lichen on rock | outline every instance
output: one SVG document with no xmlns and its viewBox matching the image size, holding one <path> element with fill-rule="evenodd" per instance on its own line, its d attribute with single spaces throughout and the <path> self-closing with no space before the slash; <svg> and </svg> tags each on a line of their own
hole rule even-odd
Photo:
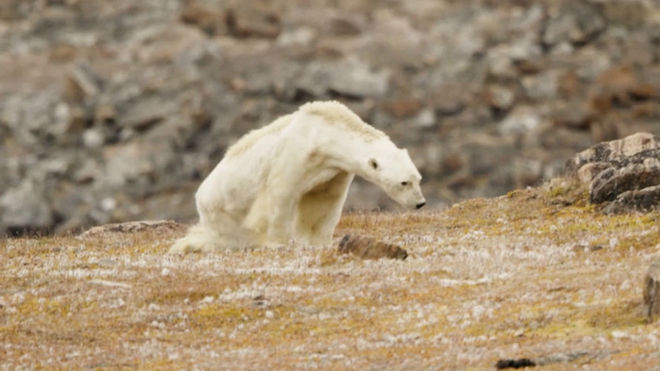
<svg viewBox="0 0 660 371">
<path fill-rule="evenodd" d="M 579 153 L 567 162 L 566 171 L 569 176 L 575 178 L 589 190 L 589 199 L 592 204 L 602 204 L 604 213 L 613 213 L 637 210 L 642 211 L 656 209 L 660 204 L 660 140 L 655 136 L 649 133 L 637 133 L 621 139 L 600 143 Z"/>
</svg>

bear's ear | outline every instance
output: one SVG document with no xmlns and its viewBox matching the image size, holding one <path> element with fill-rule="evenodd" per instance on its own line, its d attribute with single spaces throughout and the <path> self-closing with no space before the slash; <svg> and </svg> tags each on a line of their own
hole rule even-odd
<svg viewBox="0 0 660 371">
<path fill-rule="evenodd" d="M 378 163 L 374 158 L 370 158 L 368 162 L 370 167 L 374 170 L 377 170 L 379 167 Z"/>
</svg>

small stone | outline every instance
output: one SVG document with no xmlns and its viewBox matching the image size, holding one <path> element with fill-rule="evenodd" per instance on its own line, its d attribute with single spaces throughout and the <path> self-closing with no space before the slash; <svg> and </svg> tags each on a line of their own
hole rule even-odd
<svg viewBox="0 0 660 371">
<path fill-rule="evenodd" d="M 585 43 L 603 30 L 606 25 L 604 20 L 600 15 L 596 7 L 588 3 L 578 2 L 568 2 L 566 6 L 563 6 L 554 13 L 556 14 L 550 14 L 550 18 L 542 36 L 543 42 L 549 45 L 553 45 L 568 41 L 575 44 Z"/>
<path fill-rule="evenodd" d="M 328 26 L 328 30 L 330 34 L 338 36 L 356 36 L 361 33 L 361 29 L 358 22 L 359 21 L 344 17 L 338 17 L 331 19 Z"/>
<path fill-rule="evenodd" d="M 152 99 L 141 99 L 124 114 L 120 117 L 119 122 L 120 126 L 124 128 L 128 128 L 139 131 L 144 131 L 163 121 L 170 111 L 174 111 L 176 108 L 170 101 L 153 97 Z"/>
<path fill-rule="evenodd" d="M 117 112 L 114 106 L 110 104 L 99 104 L 96 108 L 94 114 L 95 121 L 99 122 L 104 123 L 110 122 L 116 119 Z"/>
<path fill-rule="evenodd" d="M 105 142 L 105 138 L 102 130 L 95 128 L 91 128 L 84 131 L 82 137 L 83 145 L 88 148 L 98 148 L 102 146 Z"/>
<path fill-rule="evenodd" d="M 499 125 L 499 130 L 504 134 L 522 134 L 533 130 L 540 126 L 541 122 L 541 118 L 533 107 L 525 106 L 517 106 Z"/>
<path fill-rule="evenodd" d="M 537 366 L 535 362 L 528 358 L 523 358 L 519 359 L 500 359 L 496 364 L 496 369 L 505 369 L 512 368 L 516 369 L 521 368 L 532 367 Z"/>
<path fill-rule="evenodd" d="M 487 90 L 485 97 L 486 103 L 490 106 L 499 110 L 505 111 L 509 109 L 513 104 L 515 100 L 515 93 L 510 89 L 503 86 L 495 85 L 491 85 Z"/>
<path fill-rule="evenodd" d="M 532 99 L 542 100 L 543 99 L 552 99 L 556 98 L 559 90 L 559 82 L 562 72 L 558 70 L 551 70 L 537 74 L 523 77 L 522 82 L 523 87 L 527 96 Z"/>
<path fill-rule="evenodd" d="M 100 83 L 98 78 L 87 64 L 79 64 L 73 68 L 67 77 L 67 84 L 65 89 L 65 93 L 68 98 L 74 101 L 83 101 L 84 99 L 97 96 L 101 92 Z"/>
<path fill-rule="evenodd" d="M 352 61 L 341 65 L 333 69 L 333 75 L 328 82 L 328 86 L 330 91 L 350 96 L 361 97 L 377 97 L 382 96 L 387 92 L 389 85 L 390 73 L 387 69 L 373 70 L 368 64 L 356 61 Z"/>
<path fill-rule="evenodd" d="M 643 295 L 643 299 L 646 311 L 647 318 L 649 322 L 653 322 L 655 316 L 660 314 L 660 259 L 657 258 L 651 263 L 644 279 Z"/>
<path fill-rule="evenodd" d="M 226 33 L 227 30 L 226 25 L 225 14 L 203 6 L 197 3 L 193 2 L 183 8 L 179 16 L 179 20 L 185 24 L 192 25 L 197 27 L 210 36 L 214 36 Z"/>
<path fill-rule="evenodd" d="M 408 254 L 406 250 L 395 245 L 384 243 L 368 237 L 362 237 L 360 236 L 354 237 L 350 235 L 345 235 L 339 243 L 338 250 L 341 254 L 351 253 L 363 259 L 376 259 L 385 258 L 403 260 L 407 258 Z"/>
<path fill-rule="evenodd" d="M 281 30 L 281 23 L 280 16 L 272 10 L 263 8 L 244 7 L 236 9 L 229 9 L 226 14 L 226 22 L 227 28 L 230 34 L 236 37 L 243 38 L 249 37 L 266 38 L 272 39 L 277 37 Z"/>
<path fill-rule="evenodd" d="M 423 103 L 416 99 L 398 99 L 393 101 L 389 102 L 384 105 L 385 110 L 396 118 L 400 118 L 412 116 L 416 114 L 423 108 Z"/>
<path fill-rule="evenodd" d="M 413 122 L 416 127 L 423 128 L 430 128 L 436 125 L 437 119 L 433 110 L 429 109 L 425 109 L 418 113 L 413 119 Z"/>
</svg>

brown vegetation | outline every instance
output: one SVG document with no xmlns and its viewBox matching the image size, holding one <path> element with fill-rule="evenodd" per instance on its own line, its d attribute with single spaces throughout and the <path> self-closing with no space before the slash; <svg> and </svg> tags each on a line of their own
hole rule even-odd
<svg viewBox="0 0 660 371">
<path fill-rule="evenodd" d="M 170 256 L 165 251 L 180 231 L 120 233 L 98 236 L 0 240 L 0 369 L 33 368 L 254 369 L 492 369 L 500 359 L 531 359 L 543 370 L 593 369 L 647 370 L 660 364 L 660 328 L 647 322 L 642 305 L 642 282 L 652 256 L 658 253 L 660 213 L 603 215 L 585 202 L 586 196 L 555 183 L 552 187 L 517 191 L 495 199 L 473 199 L 441 212 L 403 213 L 361 213 L 344 215 L 337 231 L 337 241 L 345 234 L 367 236 L 407 249 L 408 259 L 363 260 L 354 255 L 337 253 L 336 246 L 320 248 L 292 245 L 277 249 L 229 250 L 207 255 Z"/>
</svg>

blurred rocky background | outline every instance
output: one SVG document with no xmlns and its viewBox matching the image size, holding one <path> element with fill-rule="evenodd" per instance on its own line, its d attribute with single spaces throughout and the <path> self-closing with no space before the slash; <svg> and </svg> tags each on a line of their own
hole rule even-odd
<svg viewBox="0 0 660 371">
<path fill-rule="evenodd" d="M 55 232 L 115 221 L 170 218 L 187 222 L 195 220 L 193 192 L 220 159 L 227 147 L 249 130 L 265 124 L 309 100 L 339 99 L 410 151 L 425 179 L 424 188 L 432 206 L 446 205 L 463 198 L 498 195 L 518 187 L 534 185 L 562 171 L 566 159 L 596 142 L 617 138 L 641 130 L 660 135 L 660 2 L 652 0 L 387 0 L 283 0 L 261 1 L 203 0 L 1 0 L 0 5 L 0 233 Z M 354 184 L 347 208 L 390 207 L 384 195 L 369 184 Z"/>
</svg>

